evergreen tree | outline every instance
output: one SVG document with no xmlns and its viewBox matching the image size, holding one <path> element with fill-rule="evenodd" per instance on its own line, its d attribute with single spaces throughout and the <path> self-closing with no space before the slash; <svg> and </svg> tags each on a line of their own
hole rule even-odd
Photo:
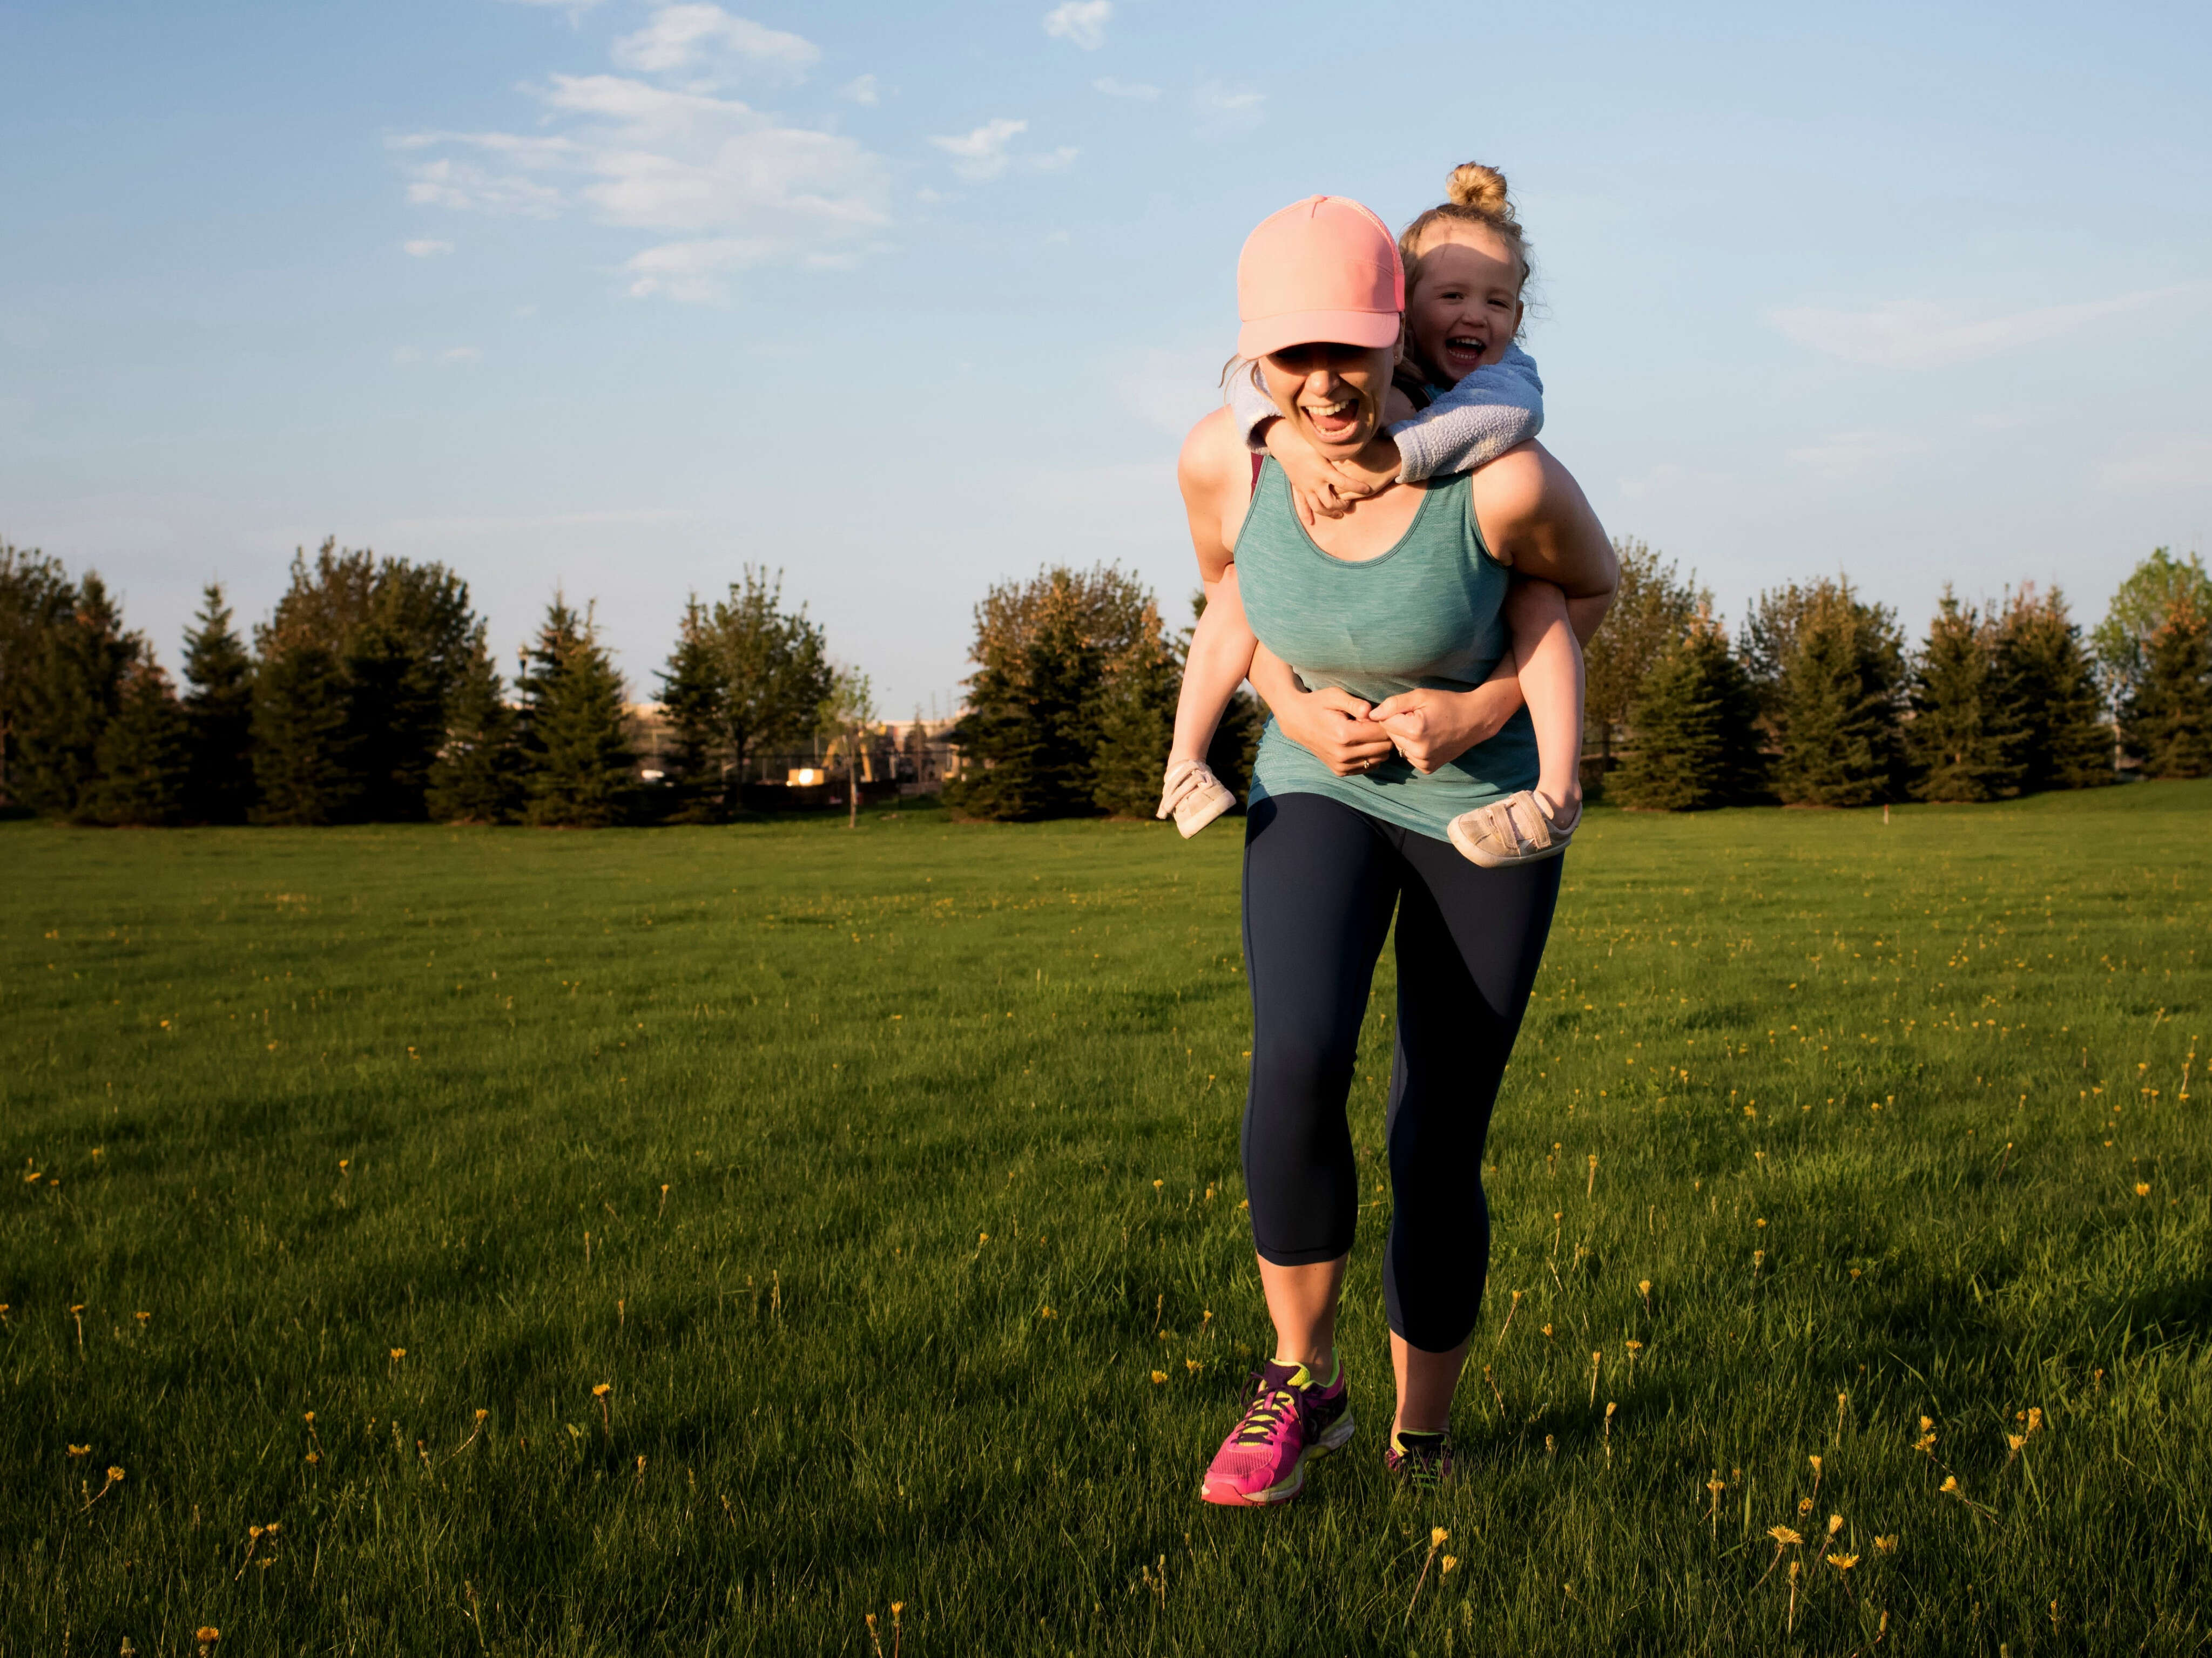
<svg viewBox="0 0 2212 1658">
<path fill-rule="evenodd" d="M 2126 708 L 2147 670 L 2148 642 L 2165 623 L 2169 610 L 2177 599 L 2187 597 L 2200 616 L 2212 616 L 2212 577 L 2197 554 L 2176 560 L 2166 547 L 2159 547 L 2134 569 L 2116 591 L 2105 617 L 2092 636 L 2101 683 L 2110 707 L 2116 710 Z"/>
<path fill-rule="evenodd" d="M 1644 674 L 1629 714 L 1636 744 L 1609 785 L 1624 804 L 1645 810 L 1692 811 L 1743 803 L 1757 793 L 1761 773 L 1757 700 L 1746 670 L 1731 653 L 1725 633 L 1705 609 L 1692 616 L 1684 635 L 1660 654 Z"/>
<path fill-rule="evenodd" d="M 781 610 L 781 574 L 746 565 L 726 599 L 714 606 L 708 634 L 721 673 L 716 762 L 727 780 L 726 794 L 743 786 L 757 756 L 779 744 L 803 743 L 813 734 L 818 707 L 832 688 L 823 630 L 808 619 L 803 604 L 795 613 Z"/>
<path fill-rule="evenodd" d="M 1115 816 L 1150 819 L 1155 815 L 1171 740 L 1179 683 L 1178 665 L 1154 604 L 1147 597 L 1138 627 L 1104 665 L 1097 712 L 1098 736 L 1093 766 L 1093 800 L 1099 809 Z"/>
<path fill-rule="evenodd" d="M 1947 586 L 1917 662 L 1911 694 L 1912 720 L 1904 730 L 1916 774 L 1911 793 L 1929 801 L 1969 802 L 1995 799 L 2017 792 L 2016 734 L 2006 728 L 2005 711 L 1996 696 L 1994 630 L 1972 605 L 1961 605 Z"/>
<path fill-rule="evenodd" d="M 1859 601 L 1847 583 L 1821 581 L 1803 591 L 1802 602 L 1795 606 L 1778 682 L 1780 749 L 1776 780 L 1785 803 L 1854 807 L 1883 802 L 1895 793 L 1902 768 L 1899 701 L 1904 682 L 1904 652 L 1892 612 Z"/>
<path fill-rule="evenodd" d="M 447 706 L 466 670 L 477 621 L 470 610 L 466 585 L 437 563 L 422 565 L 339 548 L 327 539 L 313 563 L 295 554 L 289 586 L 257 638 L 262 660 L 301 647 L 319 648 L 337 665 L 346 716 L 339 745 L 348 774 L 345 811 L 350 817 L 410 822 L 426 816 L 429 770 L 445 740 Z"/>
<path fill-rule="evenodd" d="M 20 750 L 26 707 L 51 634 L 70 613 L 76 594 L 59 562 L 34 550 L 25 551 L 0 541 L 0 805 L 20 805 Z"/>
<path fill-rule="evenodd" d="M 620 677 L 598 639 L 592 613 L 574 613 L 557 594 L 529 652 L 517 684 L 522 698 L 520 740 L 526 822 L 537 826 L 598 828 L 623 822 L 635 796 L 635 776 Z"/>
<path fill-rule="evenodd" d="M 453 823 L 497 823 L 513 821 L 519 797 L 514 713 L 506 701 L 501 678 L 479 624 L 473 639 L 471 650 L 450 701 L 445 742 L 432 765 L 426 793 L 426 808 L 432 821 Z"/>
<path fill-rule="evenodd" d="M 680 823 L 712 823 L 724 817 L 726 797 L 721 760 L 729 687 L 711 616 L 694 595 L 687 600 L 675 648 L 660 674 L 665 734 L 659 761 L 669 799 L 668 817 Z"/>
<path fill-rule="evenodd" d="M 1116 567 L 1103 566 L 1087 571 L 1050 567 L 1030 582 L 1000 584 L 978 605 L 969 702 L 952 738 L 963 750 L 963 775 L 947 793 L 948 803 L 975 816 L 1009 820 L 1087 815 L 1096 811 L 1096 774 L 1107 665 L 1131 648 L 1152 604 L 1149 593 Z"/>
<path fill-rule="evenodd" d="M 143 640 L 124 630 L 119 610 L 98 576 L 88 573 L 70 595 L 66 609 L 43 631 L 36 659 L 22 691 L 20 714 L 18 776 L 11 776 L 11 790 L 23 803 L 51 816 L 76 817 L 86 807 L 100 774 L 98 747 L 106 726 L 119 708 L 126 674 L 144 653 Z"/>
<path fill-rule="evenodd" d="M 273 650 L 264 635 L 263 654 L 255 671 L 252 726 L 252 759 L 258 799 L 248 815 L 255 823 L 292 826 L 322 825 L 349 821 L 356 817 L 363 792 L 363 776 L 354 753 L 351 686 L 334 652 L 307 637 Z"/>
<path fill-rule="evenodd" d="M 243 823 L 256 800 L 252 759 L 252 663 L 237 634 L 220 584 L 205 586 L 203 604 L 185 637 L 185 676 L 188 688 L 183 701 L 189 749 L 189 776 L 185 811 L 196 821 L 216 823 Z"/>
<path fill-rule="evenodd" d="M 167 675 L 149 659 L 141 659 L 126 671 L 117 711 L 106 725 L 98 744 L 99 778 L 78 811 L 83 820 L 119 826 L 163 826 L 177 822 L 186 806 L 191 756 L 186 715 Z"/>
<path fill-rule="evenodd" d="M 2122 732 L 2128 750 L 2139 759 L 2147 775 L 2162 778 L 2197 777 L 2212 773 L 2212 629 L 2192 594 L 2181 593 L 2168 604 L 2163 623 L 2148 641 L 2136 687 L 2123 713 Z"/>
<path fill-rule="evenodd" d="M 2009 596 L 1996 625 L 1993 677 L 2002 726 L 2018 734 L 2015 755 L 2022 793 L 2100 786 L 2115 780 L 2112 763 L 2112 734 L 2102 718 L 2094 669 L 2080 632 L 2058 591 L 2040 595 L 2031 583 Z"/>
<path fill-rule="evenodd" d="M 1674 563 L 1663 561 L 1643 542 L 1618 537 L 1613 544 L 1619 568 L 1618 585 L 1602 627 L 1584 648 L 1586 721 L 1598 735 L 1601 767 L 1610 771 L 1614 738 L 1642 694 L 1644 679 L 1660 659 L 1688 636 L 1702 607 L 1709 611 L 1711 595 L 1677 576 Z"/>
</svg>

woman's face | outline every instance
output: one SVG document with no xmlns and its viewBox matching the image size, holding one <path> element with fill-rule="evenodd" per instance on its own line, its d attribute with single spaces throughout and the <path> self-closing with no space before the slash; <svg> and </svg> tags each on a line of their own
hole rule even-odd
<svg viewBox="0 0 2212 1658">
<path fill-rule="evenodd" d="M 1521 265 L 1511 246 L 1485 225 L 1451 225 L 1448 240 L 1432 240 L 1420 252 L 1418 282 L 1408 299 L 1407 331 L 1419 360 L 1452 385 L 1476 367 L 1497 361 L 1518 332 L 1522 316 Z"/>
<path fill-rule="evenodd" d="M 1379 428 L 1396 357 L 1395 348 L 1367 348 L 1340 343 L 1315 343 L 1290 347 L 1260 360 L 1264 386 L 1283 416 L 1317 452 L 1328 458 L 1350 458 L 1371 441 Z"/>
</svg>

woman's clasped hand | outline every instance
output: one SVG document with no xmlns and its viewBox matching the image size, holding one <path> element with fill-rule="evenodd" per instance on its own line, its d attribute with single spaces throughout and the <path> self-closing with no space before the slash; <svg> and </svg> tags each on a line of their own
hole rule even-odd
<svg viewBox="0 0 2212 1658">
<path fill-rule="evenodd" d="M 1403 692 L 1373 704 L 1334 687 L 1323 687 L 1285 699 L 1272 710 L 1283 732 L 1342 777 L 1369 771 L 1395 753 L 1424 774 L 1435 772 L 1471 748 L 1495 735 L 1520 704 L 1513 686 L 1494 681 L 1462 691 L 1423 689 Z"/>
</svg>

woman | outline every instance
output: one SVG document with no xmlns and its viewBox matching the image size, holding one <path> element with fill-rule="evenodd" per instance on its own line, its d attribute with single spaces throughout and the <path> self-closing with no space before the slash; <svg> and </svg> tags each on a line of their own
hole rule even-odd
<svg viewBox="0 0 2212 1658">
<path fill-rule="evenodd" d="M 1534 443 L 1468 475 L 1385 487 L 1307 529 L 1273 460 L 1257 472 L 1233 416 L 1223 410 L 1199 422 L 1182 448 L 1180 478 L 1201 567 L 1235 561 L 1214 602 L 1240 604 L 1261 646 L 1251 677 L 1273 714 L 1255 765 L 1244 866 L 1244 939 L 1255 1023 L 1243 1149 L 1256 1254 L 1277 1343 L 1248 1407 L 1209 1467 L 1201 1494 L 1225 1505 L 1278 1503 L 1303 1490 L 1307 1461 L 1348 1441 L 1353 1424 L 1334 1331 L 1358 1198 L 1345 1109 L 1372 970 L 1395 911 L 1400 1000 L 1387 1133 L 1395 1205 L 1382 1274 L 1398 1396 L 1386 1465 L 1419 1485 L 1449 1475 L 1449 1409 L 1486 1278 L 1489 1230 L 1480 1175 L 1489 1115 L 1540 957 L 1561 874 L 1559 859 L 1487 870 L 1464 860 L 1445 838 L 1453 817 L 1533 786 L 1537 761 L 1499 616 L 1511 570 L 1587 588 L 1612 554 L 1574 480 Z M 1249 238 L 1239 265 L 1240 356 L 1252 360 L 1282 419 L 1319 452 L 1388 480 L 1377 435 L 1389 417 L 1405 287 L 1397 247 L 1382 223 L 1358 203 L 1318 196 L 1274 214 Z"/>
</svg>

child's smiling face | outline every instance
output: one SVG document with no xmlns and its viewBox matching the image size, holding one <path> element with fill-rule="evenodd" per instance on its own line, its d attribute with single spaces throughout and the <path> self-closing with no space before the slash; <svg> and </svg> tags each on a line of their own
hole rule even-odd
<svg viewBox="0 0 2212 1658">
<path fill-rule="evenodd" d="M 1483 225 L 1455 224 L 1431 237 L 1419 253 L 1415 289 L 1408 295 L 1407 330 L 1418 359 L 1448 384 L 1455 384 L 1474 368 L 1497 361 L 1516 335 L 1522 318 L 1522 269 L 1516 251 L 1502 237 Z"/>
</svg>

